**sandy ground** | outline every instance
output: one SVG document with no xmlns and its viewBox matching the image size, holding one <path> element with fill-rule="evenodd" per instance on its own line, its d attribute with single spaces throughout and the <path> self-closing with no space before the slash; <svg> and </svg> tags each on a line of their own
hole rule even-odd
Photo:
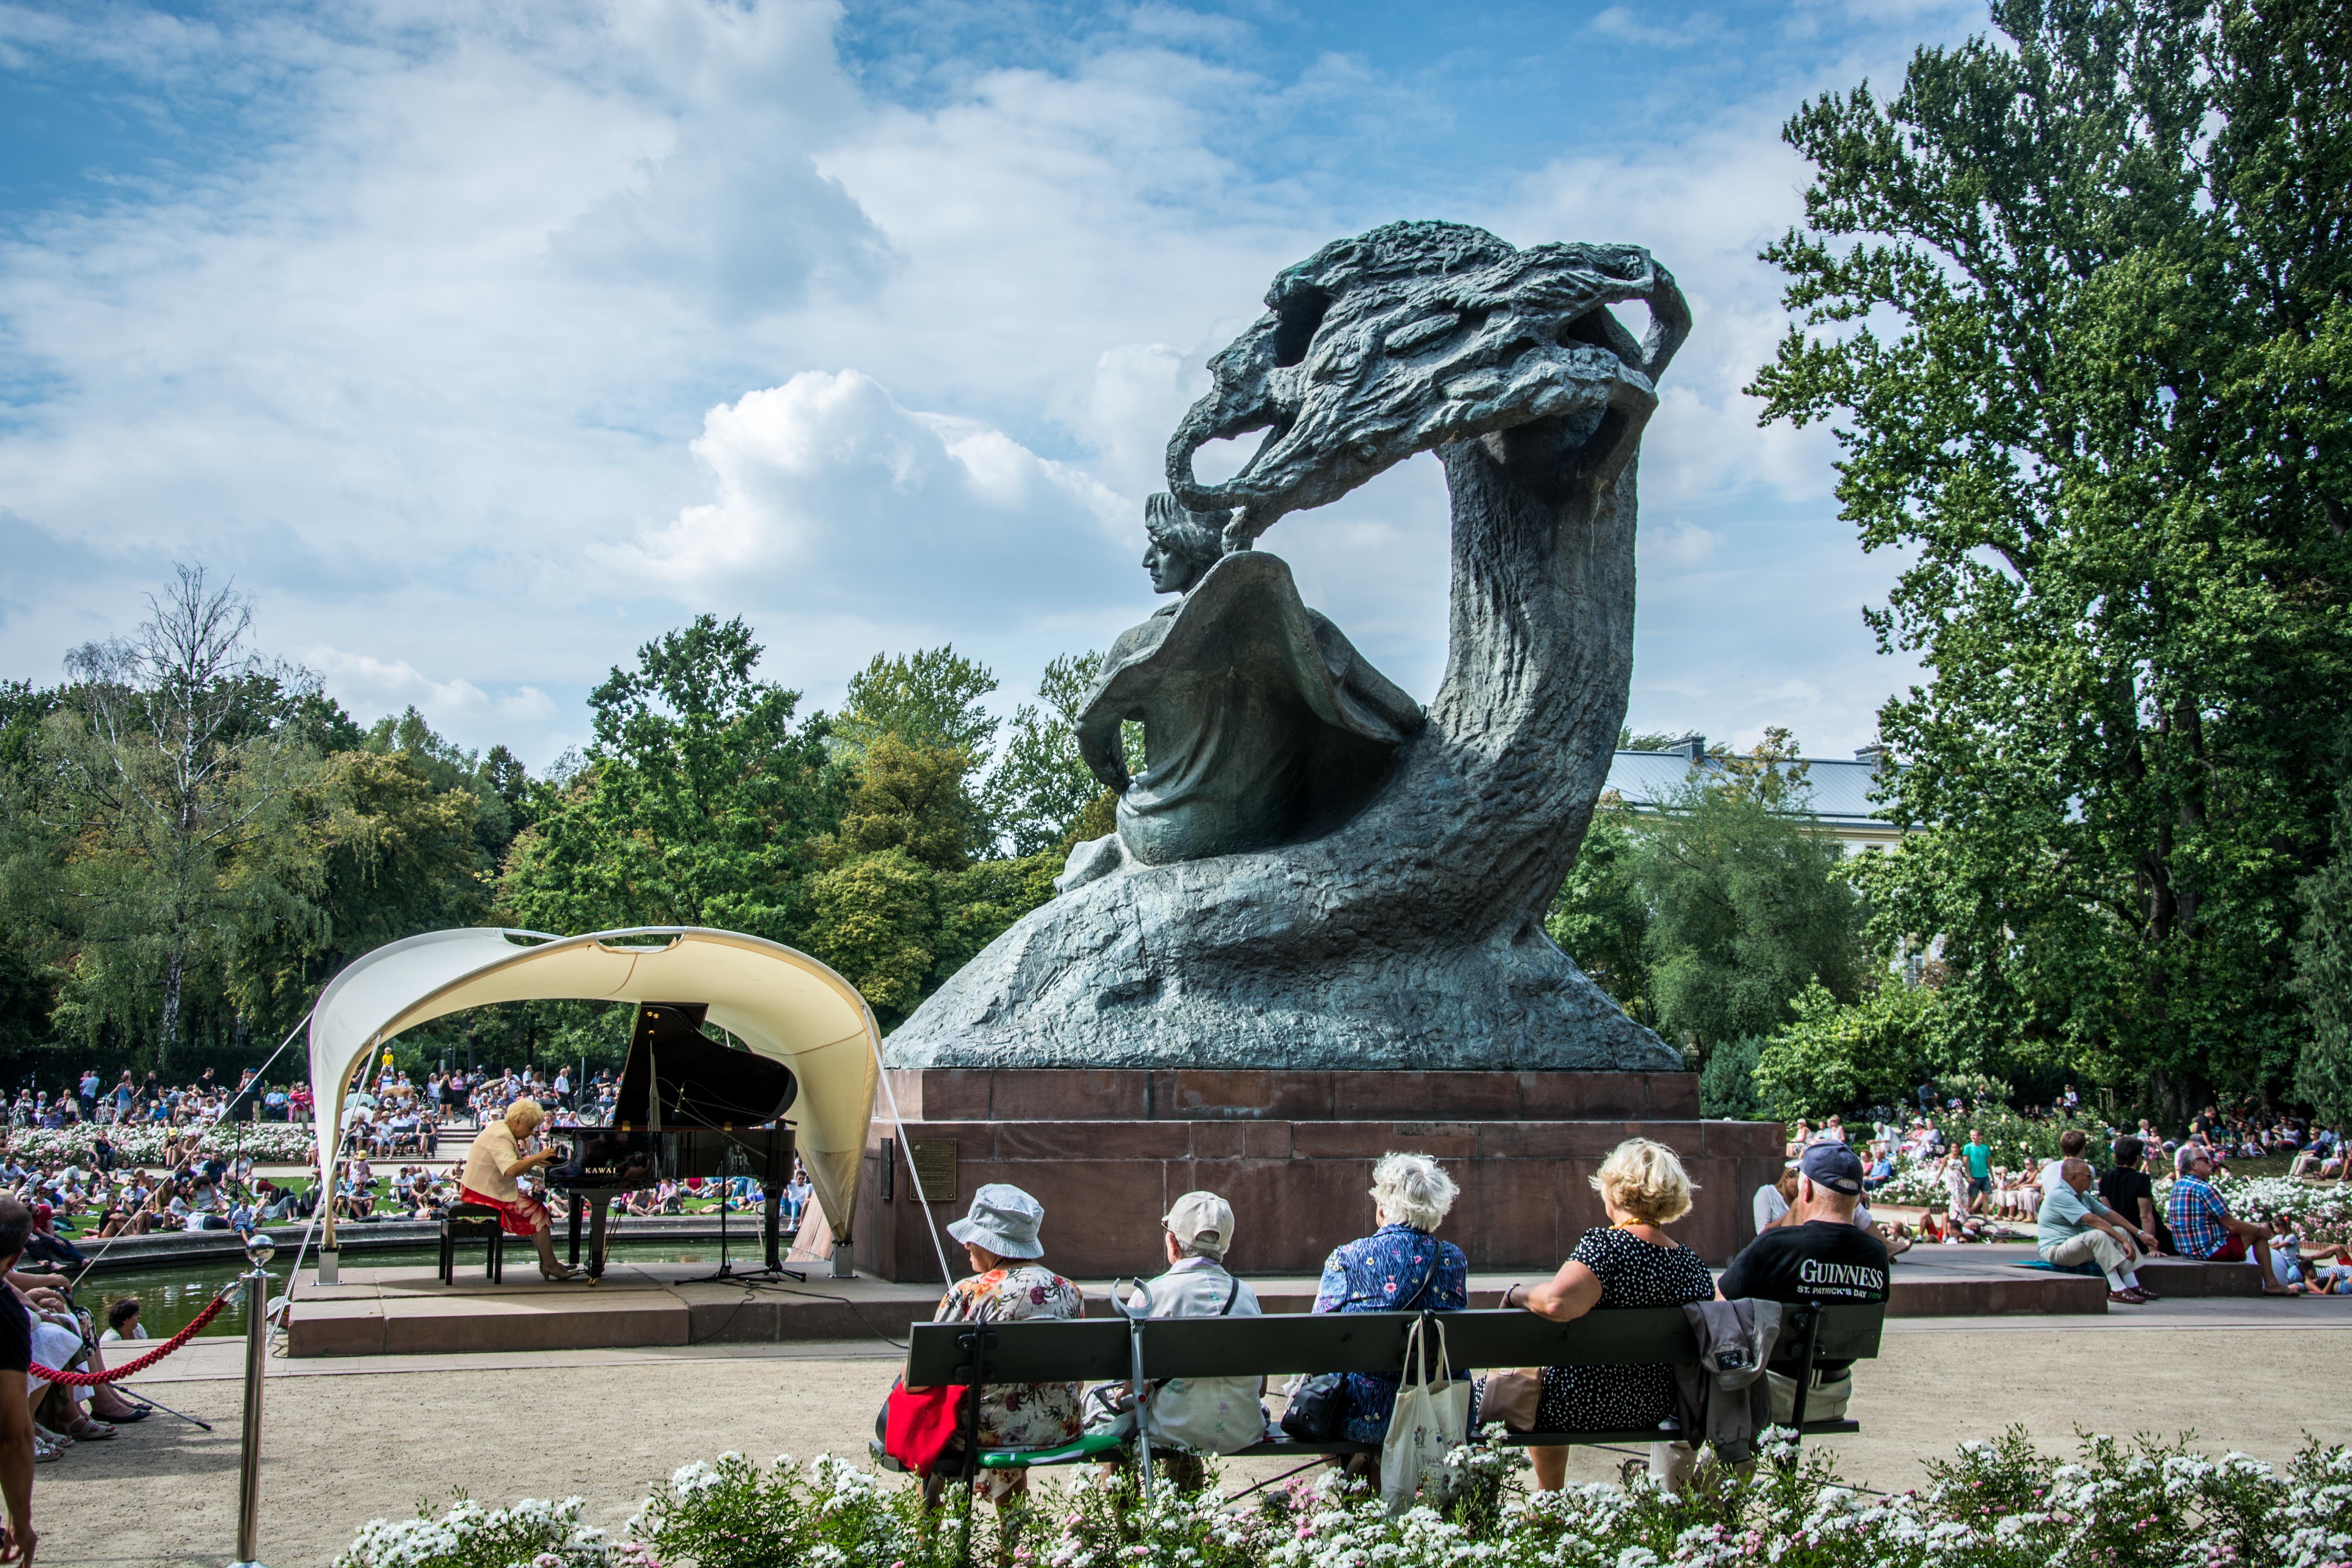
<svg viewBox="0 0 2352 1568">
<path fill-rule="evenodd" d="M 862 1452 L 897 1352 L 873 1344 L 548 1353 L 523 1358 L 457 1356 L 272 1363 L 266 1425 L 262 1561 L 276 1568 L 328 1563 L 369 1518 L 404 1513 L 460 1484 L 484 1500 L 583 1494 L 593 1520 L 618 1530 L 653 1479 L 688 1459 L 732 1448 L 757 1457 Z M 1923 1460 L 2021 1422 L 2048 1447 L 2071 1448 L 2075 1428 L 2196 1435 L 2203 1446 L 2284 1459 L 2305 1430 L 2331 1442 L 2352 1442 L 2352 1300 L 2341 1302 L 2183 1301 L 2099 1319 L 1900 1320 L 1890 1324 L 1882 1357 L 1863 1372 L 1852 1413 L 1865 1434 L 1832 1441 L 1849 1477 L 1888 1490 L 1918 1483 Z M 142 1384 L 152 1395 L 217 1425 L 210 1435 L 159 1415 L 37 1469 L 35 1514 L 44 1563 L 224 1564 L 235 1556 L 239 1344 L 218 1341 L 183 1352 L 173 1376 Z M 1623 1456 L 1579 1448 L 1571 1476 L 1609 1479 Z M 1265 1461 L 1230 1466 L 1229 1489 L 1278 1470 Z"/>
</svg>

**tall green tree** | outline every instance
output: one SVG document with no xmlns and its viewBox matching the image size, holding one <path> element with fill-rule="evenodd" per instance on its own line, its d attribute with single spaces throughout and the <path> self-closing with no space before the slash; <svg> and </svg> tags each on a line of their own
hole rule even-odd
<svg viewBox="0 0 2352 1568">
<path fill-rule="evenodd" d="M 855 752 L 887 733 L 912 745 L 963 751 L 976 766 L 987 761 L 999 722 L 981 703 L 999 684 L 991 671 L 946 646 L 901 656 L 876 655 L 866 668 L 850 678 L 845 710 L 834 731 L 838 743 Z"/>
<path fill-rule="evenodd" d="M 814 841 L 837 825 L 845 785 L 824 746 L 830 727 L 822 713 L 795 724 L 797 694 L 755 677 L 761 649 L 745 623 L 706 616 L 641 647 L 635 668 L 615 668 L 590 697 L 594 738 L 577 773 L 541 787 L 530 805 L 535 822 L 513 841 L 499 884 L 499 907 L 514 923 L 562 933 L 640 924 L 688 924 L 734 929 L 792 943 L 801 938 L 809 915 L 805 881 L 819 868 Z"/>
<path fill-rule="evenodd" d="M 2305 1006 L 2311 1034 L 2303 1046 L 2293 1082 L 2294 1093 L 2339 1129 L 2352 1125 L 2352 783 L 2341 788 L 2333 829 L 2334 857 L 2297 889 L 2305 920 L 2294 950 L 2294 992 Z"/>
<path fill-rule="evenodd" d="M 152 1000 L 154 1063 L 168 1069 L 182 1038 L 184 1002 L 193 974 L 205 973 L 213 989 L 237 932 L 291 897 L 271 873 L 267 844 L 292 827 L 289 809 L 319 764 L 294 717 L 308 710 L 316 680 L 305 671 L 265 659 L 250 645 L 251 603 L 230 587 L 208 587 L 203 567 L 182 567 L 133 636 L 78 647 L 66 661 L 78 684 L 70 703 L 50 719 L 49 748 L 58 784 L 49 795 L 73 843 L 63 873 L 64 914 L 82 947 L 72 995 L 85 1036 L 107 1026 L 128 1030 L 134 1000 Z"/>
<path fill-rule="evenodd" d="M 1716 779 L 1696 775 L 1642 828 L 1635 874 L 1648 917 L 1643 939 L 1656 1028 L 1672 1043 L 1695 1042 L 1703 1053 L 1717 1043 L 1769 1033 L 1787 1020 L 1791 1001 L 1815 983 L 1844 1001 L 1855 996 L 1862 968 L 1862 909 L 1839 846 L 1804 814 L 1805 795 L 1759 784 L 1776 775 L 1769 767 Z"/>
<path fill-rule="evenodd" d="M 2335 731 L 2351 658 L 2352 515 L 2352 36 L 2338 6 L 2314 0 L 1997 0 L 1990 16 L 2002 37 L 1918 52 L 1892 99 L 1860 89 L 1807 105 L 1785 133 L 1814 167 L 1803 226 L 1769 248 L 1800 322 L 1754 384 L 1770 420 L 1830 421 L 1841 447 L 1839 499 L 1866 548 L 1902 547 L 1908 563 L 1874 625 L 1883 648 L 1915 655 L 1930 679 L 1881 710 L 1880 731 L 1907 764 L 1887 785 L 1891 816 L 1918 830 L 1869 875 L 1882 944 L 1942 940 L 1945 1022 L 1990 1069 L 2010 1054 L 2182 1105 L 2212 1091 L 2280 1086 L 2305 1031 L 2287 986 L 2295 884 L 2325 858 Z"/>
<path fill-rule="evenodd" d="M 266 1033 L 281 1033 L 299 1020 L 323 984 L 351 962 L 385 943 L 425 932 L 481 923 L 488 919 L 495 880 L 478 837 L 480 799 L 467 784 L 436 779 L 415 753 L 359 749 L 329 757 L 297 803 L 294 829 L 257 848 L 273 882 L 289 895 L 249 916 L 226 965 L 226 987 L 241 1012 Z"/>
<path fill-rule="evenodd" d="M 1805 765 L 1790 732 L 1775 727 L 1744 757 L 1717 747 L 1709 769 L 1695 772 L 1653 812 L 1638 814 L 1612 795 L 1605 796 L 1547 921 L 1547 931 L 1630 1015 L 1710 1058 L 1716 1047 L 1741 1038 L 1757 1039 L 1787 1022 L 1790 1002 L 1816 981 L 1851 1000 L 1861 974 L 1861 910 L 1841 849 L 1811 816 Z"/>
</svg>

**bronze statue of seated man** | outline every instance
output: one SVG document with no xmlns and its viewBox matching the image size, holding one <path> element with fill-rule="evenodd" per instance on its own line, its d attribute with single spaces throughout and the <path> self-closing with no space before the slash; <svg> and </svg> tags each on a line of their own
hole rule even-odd
<svg viewBox="0 0 2352 1568">
<path fill-rule="evenodd" d="M 1147 501 L 1145 565 L 1157 592 L 1181 596 L 1117 638 L 1076 721 L 1080 752 L 1098 780 L 1118 795 L 1117 836 L 1077 847 L 1063 885 L 1075 886 L 1132 861 L 1158 865 L 1262 849 L 1319 837 L 1355 816 L 1388 780 L 1398 747 L 1424 723 L 1421 706 L 1363 659 L 1332 621 L 1302 604 L 1286 562 L 1255 549 L 1224 553 L 1223 516 L 1191 512 L 1164 492 Z M 1147 737 L 1140 772 L 1129 772 L 1120 726 L 1140 720 Z"/>
</svg>

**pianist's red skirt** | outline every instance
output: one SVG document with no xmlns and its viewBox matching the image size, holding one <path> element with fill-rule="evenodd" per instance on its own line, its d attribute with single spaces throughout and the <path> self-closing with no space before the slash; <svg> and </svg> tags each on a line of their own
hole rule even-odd
<svg viewBox="0 0 2352 1568">
<path fill-rule="evenodd" d="M 509 1202 L 490 1197 L 461 1185 L 460 1196 L 463 1201 L 498 1210 L 500 1216 L 501 1228 L 506 1234 L 528 1237 L 550 1227 L 550 1220 L 545 1205 L 528 1198 Z"/>
</svg>

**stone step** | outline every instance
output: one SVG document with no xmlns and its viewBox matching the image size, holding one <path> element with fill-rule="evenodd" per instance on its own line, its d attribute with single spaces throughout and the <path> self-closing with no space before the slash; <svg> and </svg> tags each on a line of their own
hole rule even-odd
<svg viewBox="0 0 2352 1568">
<path fill-rule="evenodd" d="M 443 1287 L 430 1268 L 374 1268 L 347 1263 L 340 1285 L 320 1289 L 306 1272 L 289 1331 L 289 1353 L 297 1357 L 559 1350 L 902 1339 L 909 1324 L 930 1321 L 940 1295 L 938 1284 L 829 1279 L 824 1262 L 796 1262 L 809 1279 L 751 1284 L 699 1280 L 710 1268 L 677 1265 L 614 1266 L 597 1286 L 549 1284 L 537 1279 L 529 1255 L 509 1251 L 504 1283 L 484 1279 L 482 1248 L 469 1246 L 462 1254 L 457 1283 Z M 1896 1268 L 1889 1315 L 1908 1317 L 2105 1313 L 2107 1304 L 2102 1281 L 1980 1261 L 1976 1268 Z M 1304 1312 L 1312 1306 L 1317 1282 L 1300 1276 L 1252 1280 L 1264 1311 Z M 1494 1308 L 1512 1279 L 1485 1275 L 1472 1279 L 1470 1306 Z M 1112 1312 L 1110 1281 L 1079 1281 L 1091 1316 Z"/>
</svg>

